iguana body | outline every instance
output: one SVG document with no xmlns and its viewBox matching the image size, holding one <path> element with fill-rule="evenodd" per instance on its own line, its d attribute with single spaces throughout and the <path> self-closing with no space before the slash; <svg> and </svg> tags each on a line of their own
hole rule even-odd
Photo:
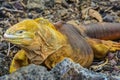
<svg viewBox="0 0 120 80">
<path fill-rule="evenodd" d="M 57 26 L 60 27 L 56 29 L 52 23 L 51 24 L 48 20 L 41 18 L 39 18 L 34 20 L 29 19 L 22 21 L 9 28 L 4 35 L 5 39 L 10 42 L 19 46 L 23 49 L 17 53 L 13 59 L 13 60 L 10 67 L 10 72 L 14 72 L 15 71 L 19 68 L 23 66 L 27 65 L 31 63 L 39 65 L 42 64 L 46 65 L 50 69 L 55 66 L 58 62 L 62 61 L 65 57 L 67 57 L 71 58 L 71 60 L 80 64 L 85 67 L 88 67 L 92 63 L 94 56 L 97 52 L 101 52 L 100 53 L 99 55 L 95 55 L 96 57 L 103 58 L 107 53 L 109 51 L 112 49 L 116 49 L 115 50 L 117 49 L 111 46 L 112 44 L 109 46 L 105 44 L 104 45 L 104 41 L 96 41 L 96 40 L 85 37 L 82 36 L 80 30 L 71 25 L 69 25 L 69 27 L 66 25 Z M 103 46 L 101 49 L 101 45 Z M 111 41 L 110 43 L 112 43 Z"/>
</svg>

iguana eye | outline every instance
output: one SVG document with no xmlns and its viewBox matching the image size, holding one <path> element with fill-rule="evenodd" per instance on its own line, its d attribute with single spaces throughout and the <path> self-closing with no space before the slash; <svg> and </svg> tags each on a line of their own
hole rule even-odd
<svg viewBox="0 0 120 80">
<path fill-rule="evenodd" d="M 26 31 L 24 31 L 24 30 L 20 30 L 15 33 L 20 34 Z"/>
</svg>

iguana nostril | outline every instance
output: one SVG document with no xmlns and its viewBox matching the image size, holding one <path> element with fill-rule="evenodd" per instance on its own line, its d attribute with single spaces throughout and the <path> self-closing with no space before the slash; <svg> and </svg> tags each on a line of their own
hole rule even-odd
<svg viewBox="0 0 120 80">
<path fill-rule="evenodd" d="M 5 38 L 7 37 L 6 33 L 2 36 Z"/>
</svg>

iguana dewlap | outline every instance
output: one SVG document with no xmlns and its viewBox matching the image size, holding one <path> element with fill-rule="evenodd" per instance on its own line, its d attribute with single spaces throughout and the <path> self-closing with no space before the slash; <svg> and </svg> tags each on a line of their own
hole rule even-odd
<svg viewBox="0 0 120 80">
<path fill-rule="evenodd" d="M 42 64 L 46 65 L 49 68 L 51 68 L 61 61 L 66 57 L 71 58 L 71 60 L 82 65 L 83 67 L 87 67 L 90 66 L 93 60 L 95 54 L 95 57 L 102 58 L 106 55 L 108 51 L 120 49 L 117 45 L 118 48 L 114 47 L 112 47 L 112 42 L 106 41 L 102 41 L 85 37 L 82 35 L 80 30 L 72 25 L 65 25 L 67 24 L 62 25 L 62 24 L 55 27 L 54 26 L 54 25 L 47 20 L 42 18 L 39 18 L 34 20 L 28 19 L 24 20 L 14 25 L 8 29 L 4 35 L 5 39 L 10 42 L 19 46 L 23 49 L 17 53 L 13 59 L 10 68 L 10 72 L 16 71 L 19 68 L 23 66 L 25 66 L 31 63 L 39 65 Z M 110 44 L 110 46 L 107 45 Z"/>
</svg>

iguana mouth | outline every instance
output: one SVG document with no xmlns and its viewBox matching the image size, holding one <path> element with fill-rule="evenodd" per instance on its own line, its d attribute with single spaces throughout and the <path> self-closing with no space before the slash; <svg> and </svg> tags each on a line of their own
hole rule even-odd
<svg viewBox="0 0 120 80">
<path fill-rule="evenodd" d="M 15 35 L 6 34 L 5 32 L 4 37 L 6 39 L 24 39 L 31 40 L 31 38 L 29 37 L 18 35 L 17 36 Z"/>
<path fill-rule="evenodd" d="M 5 39 L 10 39 L 19 38 L 19 37 L 14 35 L 10 35 L 5 33 L 4 36 Z"/>
</svg>

